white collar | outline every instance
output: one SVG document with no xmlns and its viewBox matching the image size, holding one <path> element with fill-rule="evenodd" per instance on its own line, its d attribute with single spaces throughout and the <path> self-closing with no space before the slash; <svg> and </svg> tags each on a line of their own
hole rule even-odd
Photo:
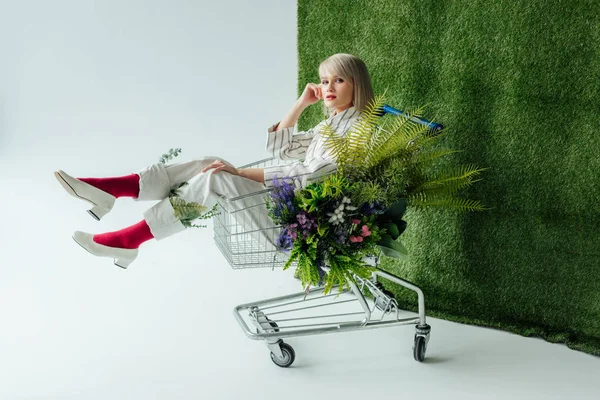
<svg viewBox="0 0 600 400">
<path fill-rule="evenodd" d="M 353 106 L 351 106 L 351 107 L 335 115 L 328 118 L 326 122 L 333 123 L 338 123 L 338 122 L 357 117 L 359 114 L 358 110 Z"/>
</svg>

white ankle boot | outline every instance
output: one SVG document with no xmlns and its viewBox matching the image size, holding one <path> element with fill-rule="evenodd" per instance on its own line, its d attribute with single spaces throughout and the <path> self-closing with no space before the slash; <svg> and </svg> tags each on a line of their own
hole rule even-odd
<svg viewBox="0 0 600 400">
<path fill-rule="evenodd" d="M 85 233 L 86 232 L 76 231 L 73 235 L 73 239 L 82 247 L 93 255 L 103 257 L 109 257 L 114 258 L 114 264 L 125 269 L 137 258 L 138 253 L 138 249 L 126 249 L 111 247 L 99 244 L 93 241 L 93 234 Z"/>
<path fill-rule="evenodd" d="M 68 193 L 75 197 L 88 201 L 95 206 L 87 212 L 98 221 L 112 209 L 116 198 L 112 195 L 84 182 L 72 177 L 63 171 L 59 170 L 54 172 L 55 177 Z"/>
</svg>

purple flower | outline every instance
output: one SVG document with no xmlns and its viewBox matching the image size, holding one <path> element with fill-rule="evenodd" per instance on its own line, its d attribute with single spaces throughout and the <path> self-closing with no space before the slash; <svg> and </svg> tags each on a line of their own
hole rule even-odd
<svg viewBox="0 0 600 400">
<path fill-rule="evenodd" d="M 285 250 L 289 250 L 292 246 L 293 244 L 293 240 L 287 228 L 284 228 L 280 233 L 280 234 L 276 241 L 276 246 L 281 249 Z"/>
<path fill-rule="evenodd" d="M 377 201 L 372 202 L 374 203 L 363 203 L 360 208 L 359 210 L 362 214 L 366 215 L 381 214 L 385 211 L 383 204 Z"/>
<path fill-rule="evenodd" d="M 295 187 L 292 180 L 288 178 L 292 183 L 286 181 L 286 178 L 282 179 L 278 179 L 276 174 L 273 179 L 273 190 L 269 191 L 269 195 L 271 206 L 270 208 L 273 216 L 277 218 L 285 218 L 286 215 L 296 215 L 296 209 L 294 205 L 295 191 Z"/>
<path fill-rule="evenodd" d="M 298 225 L 302 233 L 304 238 L 306 238 L 312 233 L 316 232 L 317 228 L 317 223 L 315 217 L 309 214 L 304 211 L 300 211 L 296 216 L 296 220 L 298 221 Z"/>
</svg>

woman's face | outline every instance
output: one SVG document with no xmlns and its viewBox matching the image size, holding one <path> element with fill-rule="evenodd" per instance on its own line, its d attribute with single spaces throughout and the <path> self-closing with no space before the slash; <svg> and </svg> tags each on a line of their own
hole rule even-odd
<svg viewBox="0 0 600 400">
<path fill-rule="evenodd" d="M 325 105 L 330 108 L 335 108 L 337 114 L 351 107 L 353 102 L 353 87 L 352 83 L 336 75 L 331 75 L 326 71 L 321 74 L 321 91 Z"/>
</svg>

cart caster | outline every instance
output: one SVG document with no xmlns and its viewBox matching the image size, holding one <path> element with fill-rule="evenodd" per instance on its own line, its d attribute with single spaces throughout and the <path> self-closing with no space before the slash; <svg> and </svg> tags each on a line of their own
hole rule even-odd
<svg viewBox="0 0 600 400">
<path fill-rule="evenodd" d="M 270 330 L 274 332 L 278 332 L 280 331 L 279 327 L 277 323 L 271 320 L 267 317 L 265 315 L 265 320 L 268 322 L 272 329 Z M 260 331 L 257 327 L 256 332 L 258 334 L 260 334 Z M 262 329 L 269 330 L 268 328 L 264 328 Z"/>
<path fill-rule="evenodd" d="M 267 317 L 265 317 L 270 326 L 272 327 L 274 332 L 279 332 L 279 327 L 277 323 L 271 320 Z"/>
<path fill-rule="evenodd" d="M 417 325 L 416 330 L 418 331 L 415 335 L 413 350 L 414 359 L 419 362 L 423 362 L 425 358 L 426 350 L 431 328 L 426 324 L 424 325 Z"/>
<path fill-rule="evenodd" d="M 249 310 L 250 312 L 249 314 L 252 319 L 254 324 L 256 328 L 256 333 L 259 334 L 264 331 L 269 333 L 276 332 L 280 331 L 278 324 L 270 319 L 256 306 L 252 306 Z"/>
<path fill-rule="evenodd" d="M 284 368 L 291 366 L 295 359 L 295 353 L 292 347 L 288 344 L 282 341 L 279 345 L 284 358 L 280 358 L 272 352 L 270 354 L 272 361 L 278 366 Z"/>
<path fill-rule="evenodd" d="M 415 338 L 413 350 L 413 354 L 416 361 L 423 362 L 425 358 L 426 348 L 426 346 L 425 337 L 421 336 L 416 336 Z"/>
</svg>

